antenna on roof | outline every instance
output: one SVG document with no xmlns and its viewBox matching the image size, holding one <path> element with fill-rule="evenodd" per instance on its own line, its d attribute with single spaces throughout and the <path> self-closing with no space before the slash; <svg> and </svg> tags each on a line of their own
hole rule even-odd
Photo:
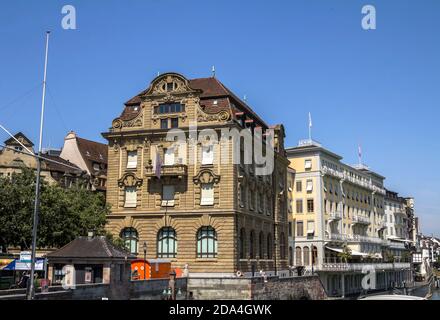
<svg viewBox="0 0 440 320">
<path fill-rule="evenodd" d="M 362 165 L 362 150 L 360 142 L 358 145 L 358 151 L 359 165 Z"/>
<path fill-rule="evenodd" d="M 215 66 L 213 65 L 211 70 L 212 74 L 213 79 L 215 77 L 216 69 L 215 71 Z"/>
</svg>

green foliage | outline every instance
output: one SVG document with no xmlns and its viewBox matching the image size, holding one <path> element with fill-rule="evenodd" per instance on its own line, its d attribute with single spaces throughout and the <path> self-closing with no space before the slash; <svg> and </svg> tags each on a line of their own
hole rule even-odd
<svg viewBox="0 0 440 320">
<path fill-rule="evenodd" d="M 123 250 L 129 251 L 129 250 L 126 245 L 125 241 L 121 238 L 119 237 L 114 237 L 114 235 L 108 232 L 105 232 L 104 234 L 109 241 L 115 246 Z"/>
<path fill-rule="evenodd" d="M 347 263 L 350 258 L 351 260 L 352 254 L 352 253 L 351 249 L 346 245 L 343 246 L 343 251 L 337 255 L 346 263 Z"/>
<path fill-rule="evenodd" d="M 383 257 L 385 262 L 390 263 L 396 262 L 395 261 L 395 257 L 390 250 L 384 250 L 383 253 Z"/>
<path fill-rule="evenodd" d="M 69 189 L 64 189 L 56 185 L 48 185 L 43 178 L 41 188 L 39 222 L 37 247 L 61 247 L 79 236 L 87 235 L 87 232 L 92 231 L 96 234 L 103 234 L 106 216 L 109 212 L 109 208 L 102 194 L 92 192 L 75 186 Z M 10 246 L 17 246 L 23 249 L 29 248 L 31 243 L 32 218 L 34 207 L 35 185 L 35 174 L 33 170 L 25 169 L 19 174 L 14 174 L 10 177 L 0 177 L 0 224 L 1 228 L 0 239 L 0 245 L 5 247 Z"/>
</svg>

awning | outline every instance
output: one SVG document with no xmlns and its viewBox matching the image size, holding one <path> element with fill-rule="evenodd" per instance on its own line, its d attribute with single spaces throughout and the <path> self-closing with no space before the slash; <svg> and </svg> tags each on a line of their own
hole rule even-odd
<svg viewBox="0 0 440 320">
<path fill-rule="evenodd" d="M 356 250 L 351 250 L 351 255 L 354 256 L 358 256 L 365 257 L 369 256 L 369 254 L 361 252 L 355 251 Z"/>
<path fill-rule="evenodd" d="M 329 247 L 326 246 L 325 248 L 335 252 L 341 253 L 344 251 L 342 249 Z"/>
<path fill-rule="evenodd" d="M 396 237 L 388 237 L 388 240 L 402 242 L 408 242 L 413 243 L 413 241 L 412 240 L 404 239 Z"/>
<path fill-rule="evenodd" d="M 7 269 L 11 263 L 15 261 L 14 259 L 0 259 L 0 270 L 14 270 L 12 269 Z"/>
</svg>

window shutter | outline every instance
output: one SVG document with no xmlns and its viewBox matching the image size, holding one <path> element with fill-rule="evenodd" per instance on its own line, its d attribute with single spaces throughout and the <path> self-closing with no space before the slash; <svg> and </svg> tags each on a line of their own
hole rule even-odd
<svg viewBox="0 0 440 320">
<path fill-rule="evenodd" d="M 312 180 L 308 180 L 307 183 L 307 192 L 312 192 L 313 190 L 313 182 Z"/>
<path fill-rule="evenodd" d="M 214 191 L 213 184 L 202 184 L 201 187 L 201 205 L 213 205 L 214 203 Z"/>
<path fill-rule="evenodd" d="M 162 200 L 162 206 L 174 206 L 174 198 L 175 192 L 174 185 L 163 185 Z"/>
<path fill-rule="evenodd" d="M 168 148 L 167 150 L 166 148 L 165 155 L 164 164 L 167 165 L 174 165 L 175 163 L 175 155 L 174 148 Z"/>
<path fill-rule="evenodd" d="M 129 187 L 125 187 L 125 202 L 124 206 L 127 207 L 136 207 L 137 205 L 137 191 L 135 186 L 131 186 Z"/>
<path fill-rule="evenodd" d="M 129 151 L 127 154 L 127 168 L 129 169 L 133 169 L 137 167 L 137 151 Z"/>
<path fill-rule="evenodd" d="M 213 164 L 214 158 L 214 146 L 212 145 L 208 146 L 203 146 L 202 149 L 202 165 L 204 165 Z"/>
</svg>

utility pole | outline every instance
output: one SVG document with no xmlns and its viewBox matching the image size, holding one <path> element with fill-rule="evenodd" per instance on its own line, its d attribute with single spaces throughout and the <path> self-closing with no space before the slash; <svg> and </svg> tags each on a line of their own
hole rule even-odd
<svg viewBox="0 0 440 320">
<path fill-rule="evenodd" d="M 37 158 L 37 171 L 35 193 L 34 207 L 33 218 L 32 241 L 31 266 L 31 270 L 29 282 L 27 288 L 27 292 L 26 296 L 27 300 L 33 300 L 35 292 L 34 276 L 35 272 L 36 252 L 37 239 L 38 223 L 38 219 L 40 196 L 40 185 L 41 163 L 41 158 Z M 48 60 L 48 53 L 49 39 L 50 31 L 46 31 L 46 38 L 45 61 L 44 69 L 43 88 L 41 108 L 40 123 L 39 143 L 38 156 L 41 157 L 42 149 L 43 130 L 44 120 L 45 95 L 46 93 L 47 66 Z"/>
</svg>

